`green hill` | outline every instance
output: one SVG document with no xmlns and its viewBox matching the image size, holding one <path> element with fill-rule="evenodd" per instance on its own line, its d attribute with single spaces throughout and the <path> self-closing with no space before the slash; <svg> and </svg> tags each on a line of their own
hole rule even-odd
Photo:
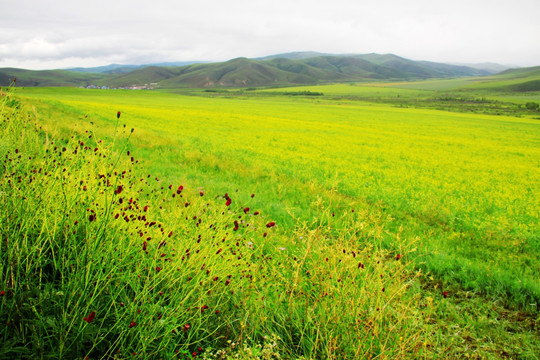
<svg viewBox="0 0 540 360">
<path fill-rule="evenodd" d="M 491 76 L 480 79 L 470 86 L 472 88 L 508 92 L 521 92 L 540 91 L 540 66 L 512 69 L 507 70 Z"/>
<path fill-rule="evenodd" d="M 128 72 L 126 67 L 111 73 L 97 73 L 60 70 L 44 71 L 35 71 L 16 69 L 0 69 L 0 85 L 7 85 L 12 78 L 16 76 L 21 86 L 86 86 L 92 84 L 100 86 L 121 87 L 154 83 L 161 87 L 169 88 L 182 87 L 236 87 L 298 85 L 323 83 L 380 80 L 393 80 L 391 81 L 489 75 L 487 71 L 464 66 L 459 66 L 423 61 L 414 61 L 391 54 L 342 55 L 338 56 L 311 56 L 319 53 L 292 53 L 260 59 L 238 58 L 218 63 L 200 63 L 181 66 L 152 66 L 140 67 Z"/>
<path fill-rule="evenodd" d="M 414 61 L 401 58 L 394 55 L 380 55 L 377 61 L 371 61 L 358 56 L 319 56 L 310 58 L 292 59 L 276 57 L 265 60 L 256 60 L 244 58 L 239 58 L 220 63 L 199 64 L 176 68 L 166 68 L 169 70 L 159 72 L 154 68 L 146 68 L 112 78 L 107 82 L 117 86 L 137 83 L 138 79 L 155 82 L 164 87 L 228 87 L 315 84 L 319 83 L 374 80 L 408 80 L 438 77 L 475 76 L 488 75 L 485 71 L 460 66 Z M 154 73 L 154 77 L 148 77 L 148 72 Z"/>
<path fill-rule="evenodd" d="M 0 68 L 0 85 L 5 86 L 9 85 L 14 79 L 17 79 L 17 85 L 22 86 L 82 86 L 94 84 L 108 76 L 103 74 L 86 73 L 63 70 L 50 70 L 36 71 L 12 68 Z"/>
</svg>

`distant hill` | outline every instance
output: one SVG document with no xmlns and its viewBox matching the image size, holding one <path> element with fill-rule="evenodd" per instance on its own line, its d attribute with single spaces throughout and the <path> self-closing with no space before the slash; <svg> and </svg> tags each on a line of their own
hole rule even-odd
<svg viewBox="0 0 540 360">
<path fill-rule="evenodd" d="M 64 70 L 72 71 L 90 73 L 96 73 L 115 74 L 128 73 L 134 71 L 134 70 L 152 66 L 183 66 L 204 62 L 198 61 L 183 61 L 181 62 L 167 62 L 157 63 L 138 65 L 130 65 L 112 64 L 104 66 L 83 68 L 84 67 L 70 68 Z"/>
<path fill-rule="evenodd" d="M 312 52 L 298 52 L 274 55 L 258 59 L 237 58 L 225 62 L 213 63 L 195 63 L 179 66 L 174 63 L 165 63 L 159 66 L 136 66 L 114 65 L 96 68 L 46 71 L 32 71 L 17 69 L 0 69 L 0 84 L 6 85 L 9 78 L 17 76 L 22 86 L 85 86 L 91 84 L 100 86 L 121 87 L 154 83 L 161 87 L 171 88 L 178 87 L 233 87 L 278 86 L 341 82 L 383 80 L 391 81 L 490 75 L 490 71 L 464 66 L 460 66 L 424 61 L 414 61 L 391 54 L 331 55 Z"/>
<path fill-rule="evenodd" d="M 508 69 L 519 68 L 519 66 L 515 65 L 507 65 L 495 63 L 487 62 L 483 63 L 449 63 L 452 65 L 463 66 L 490 71 L 491 72 L 495 74 L 504 71 Z"/>
<path fill-rule="evenodd" d="M 16 78 L 18 86 L 84 86 L 97 83 L 103 80 L 107 75 L 101 74 L 85 73 L 63 70 L 46 70 L 38 71 L 10 68 L 0 68 L 0 85 L 5 86 L 9 85 L 12 80 Z"/>
<path fill-rule="evenodd" d="M 87 73 L 103 73 L 107 74 L 126 73 L 130 72 L 139 68 L 144 67 L 143 65 L 129 65 L 111 64 L 106 66 L 92 67 L 85 68 L 81 67 L 64 69 L 70 71 L 80 72 Z"/>
<path fill-rule="evenodd" d="M 126 74 L 119 74 L 108 79 L 107 83 L 112 86 L 123 86 L 145 82 L 155 82 L 164 87 L 212 87 L 257 86 L 311 84 L 330 82 L 361 81 L 372 80 L 407 80 L 443 77 L 478 76 L 488 75 L 490 72 L 461 66 L 408 60 L 394 55 L 383 55 L 323 56 L 309 57 L 304 53 L 295 53 L 284 57 L 270 57 L 265 60 L 239 58 L 220 63 L 202 64 L 197 64 L 181 67 L 150 67 L 136 70 Z"/>
<path fill-rule="evenodd" d="M 331 54 L 327 53 L 323 53 L 310 51 L 305 51 L 303 52 L 293 52 L 277 54 L 265 56 L 264 57 L 252 58 L 255 60 L 267 60 L 279 58 L 293 60 L 298 60 L 316 57 L 325 56 L 341 56 L 339 55 Z"/>
<path fill-rule="evenodd" d="M 531 67 L 512 69 L 506 70 L 497 74 L 489 76 L 484 78 L 478 79 L 475 83 L 470 86 L 471 88 L 512 92 L 521 92 L 540 91 L 540 66 Z"/>
</svg>

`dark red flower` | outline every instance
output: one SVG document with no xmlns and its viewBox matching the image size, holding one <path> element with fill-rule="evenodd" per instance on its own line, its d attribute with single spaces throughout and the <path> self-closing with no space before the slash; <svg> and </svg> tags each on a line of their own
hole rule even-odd
<svg viewBox="0 0 540 360">
<path fill-rule="evenodd" d="M 119 110 L 117 113 L 117 119 L 119 119 L 121 115 L 121 113 Z"/>
<path fill-rule="evenodd" d="M 446 298 L 448 297 L 448 292 L 446 291 L 443 292 L 443 297 Z"/>
<path fill-rule="evenodd" d="M 249 212 L 250 208 L 249 207 L 245 207 L 243 210 L 245 214 L 246 213 L 247 214 Z"/>
<path fill-rule="evenodd" d="M 271 227 L 275 226 L 275 222 L 270 222 L 266 224 L 267 229 L 268 228 L 272 228 Z"/>
<path fill-rule="evenodd" d="M 160 267 L 156 267 L 156 271 L 158 272 L 162 270 L 162 268 Z"/>
<path fill-rule="evenodd" d="M 189 324 L 185 324 L 183 328 L 183 331 L 186 332 L 190 329 L 190 325 Z"/>
<path fill-rule="evenodd" d="M 96 219 L 96 216 L 94 214 L 90 214 L 92 215 L 89 215 L 89 221 L 92 222 Z"/>
<path fill-rule="evenodd" d="M 136 326 L 136 324 L 133 320 L 129 325 L 129 328 L 132 328 Z"/>
<path fill-rule="evenodd" d="M 117 195 L 121 193 L 123 190 L 123 186 L 121 185 L 120 184 L 116 190 L 115 189 L 115 194 L 117 194 Z"/>
<path fill-rule="evenodd" d="M 92 312 L 87 316 L 82 319 L 88 323 L 90 323 L 94 320 L 95 316 L 95 311 L 94 311 Z"/>
<path fill-rule="evenodd" d="M 199 191 L 201 192 L 199 193 L 201 197 L 204 196 L 204 192 L 203 191 Z"/>
<path fill-rule="evenodd" d="M 229 197 L 226 202 L 226 206 L 230 206 L 232 202 L 232 201 Z"/>
<path fill-rule="evenodd" d="M 400 260 L 401 256 L 402 255 L 398 254 L 396 256 L 396 260 Z"/>
</svg>

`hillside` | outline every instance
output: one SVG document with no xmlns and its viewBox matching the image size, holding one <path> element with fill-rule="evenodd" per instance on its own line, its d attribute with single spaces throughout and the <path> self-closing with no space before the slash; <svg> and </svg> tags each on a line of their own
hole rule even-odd
<svg viewBox="0 0 540 360">
<path fill-rule="evenodd" d="M 49 71 L 32 71 L 16 69 L 0 69 L 0 84 L 8 85 L 10 78 L 17 76 L 23 86 L 84 86 L 92 83 L 99 86 L 120 87 L 156 83 L 161 87 L 171 88 L 180 87 L 226 87 L 275 86 L 377 80 L 406 80 L 489 75 L 488 71 L 466 67 L 423 61 L 414 61 L 390 54 L 380 55 L 379 54 L 322 56 L 317 53 L 292 53 L 281 56 L 277 55 L 262 59 L 238 58 L 218 63 L 200 63 L 181 66 L 147 66 L 127 72 L 128 67 L 118 68 L 97 68 L 89 72 L 78 72 L 61 70 Z"/>
<path fill-rule="evenodd" d="M 494 75 L 480 79 L 470 86 L 472 88 L 508 92 L 523 92 L 540 91 L 540 66 L 532 67 L 514 69 L 510 69 Z"/>
<path fill-rule="evenodd" d="M 221 87 L 287 85 L 310 84 L 329 82 L 337 82 L 375 80 L 408 80 L 441 77 L 476 76 L 488 75 L 486 71 L 460 66 L 408 60 L 394 55 L 381 55 L 373 54 L 365 58 L 358 56 L 320 56 L 304 58 L 298 54 L 298 60 L 284 57 L 273 57 L 266 60 L 258 60 L 243 58 L 239 58 L 220 63 L 199 64 L 176 68 L 167 68 L 166 72 L 156 67 L 151 67 L 112 77 L 106 83 L 113 86 L 126 86 L 132 84 L 151 81 L 156 82 L 163 87 Z"/>
<path fill-rule="evenodd" d="M 10 68 L 0 68 L 0 85 L 5 86 L 9 85 L 16 78 L 18 86 L 83 86 L 92 84 L 100 81 L 108 75 L 101 74 L 87 73 L 63 70 L 48 70 L 38 71 Z"/>
</svg>

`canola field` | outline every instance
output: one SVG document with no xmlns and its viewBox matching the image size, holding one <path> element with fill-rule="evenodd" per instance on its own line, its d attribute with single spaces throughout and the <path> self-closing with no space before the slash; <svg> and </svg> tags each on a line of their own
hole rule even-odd
<svg viewBox="0 0 540 360">
<path fill-rule="evenodd" d="M 383 210 L 392 228 L 416 242 L 420 252 L 418 266 L 452 283 L 493 295 L 502 295 L 517 303 L 528 304 L 539 298 L 539 235 L 540 126 L 536 119 L 446 112 L 426 109 L 400 108 L 387 104 L 279 95 L 261 97 L 223 94 L 213 97 L 170 93 L 122 91 L 94 91 L 82 89 L 21 89 L 19 95 L 34 101 L 39 115 L 59 129 L 74 129 L 81 123 L 92 124 L 101 135 L 110 135 L 115 124 L 117 110 L 122 112 L 121 124 L 134 129 L 133 150 L 151 173 L 157 173 L 166 180 L 177 180 L 215 192 L 238 192 L 242 197 L 257 192 L 257 206 L 275 219 L 282 230 L 292 230 L 299 226 L 315 226 L 328 220 L 320 212 L 322 206 L 330 213 L 345 209 L 377 208 Z M 335 85 L 334 92 L 341 92 L 349 88 L 361 93 L 400 92 L 405 96 L 418 91 L 391 88 Z M 318 91 L 322 87 L 311 87 L 311 91 Z"/>
</svg>

